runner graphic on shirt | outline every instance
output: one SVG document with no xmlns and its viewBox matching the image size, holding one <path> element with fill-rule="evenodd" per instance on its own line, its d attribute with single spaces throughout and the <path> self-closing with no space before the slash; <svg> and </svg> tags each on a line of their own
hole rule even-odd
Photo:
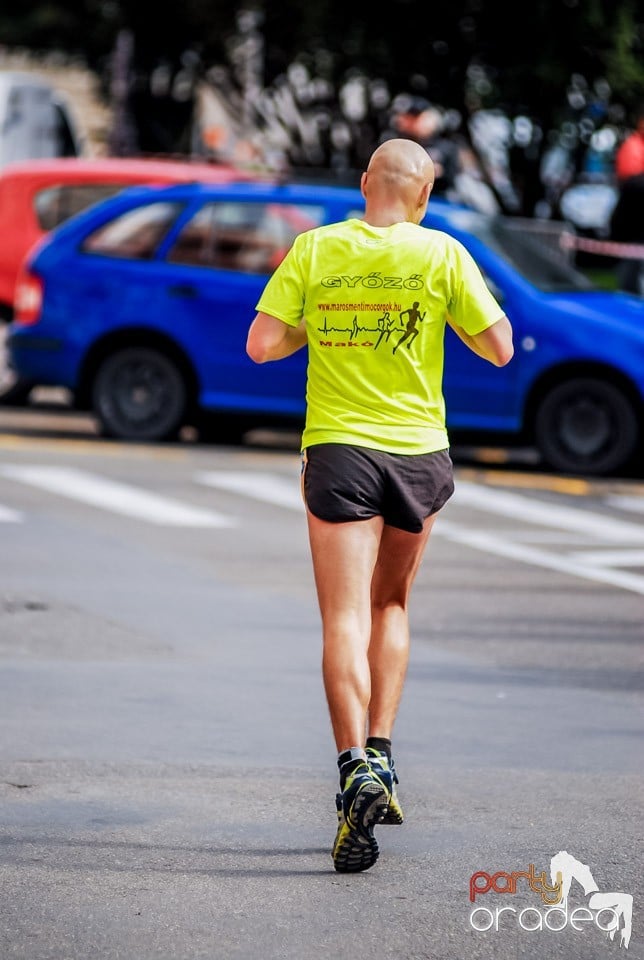
<svg viewBox="0 0 644 960">
<path fill-rule="evenodd" d="M 389 311 L 385 311 L 384 315 L 378 319 L 377 323 L 380 331 L 379 336 L 374 348 L 376 350 L 384 337 L 387 343 L 394 329 L 395 320 L 390 315 Z"/>
<path fill-rule="evenodd" d="M 321 339 L 320 346 L 327 347 L 353 348 L 358 346 L 369 347 L 377 350 L 384 340 L 388 345 L 392 338 L 397 341 L 392 351 L 393 356 L 400 345 L 406 342 L 408 351 L 420 332 L 418 324 L 426 319 L 427 311 L 420 311 L 420 301 L 414 301 L 409 309 L 401 309 L 401 303 L 374 304 L 352 301 L 347 302 L 339 301 L 332 302 L 318 303 L 317 309 L 323 314 L 323 323 L 315 328 L 325 338 L 331 335 L 340 335 L 342 339 Z M 350 327 L 340 318 L 349 311 L 356 311 Z M 371 320 L 377 309 L 381 314 Z M 332 319 L 326 314 L 333 312 Z M 377 335 L 373 340 L 369 335 Z"/>
<path fill-rule="evenodd" d="M 403 311 L 399 314 L 402 322 L 402 318 L 405 314 L 409 315 L 406 327 L 406 331 L 393 349 L 394 355 L 399 346 L 408 339 L 407 348 L 408 350 L 419 333 L 417 323 L 424 320 L 426 312 L 420 313 L 418 301 L 414 301 L 411 308 Z"/>
</svg>

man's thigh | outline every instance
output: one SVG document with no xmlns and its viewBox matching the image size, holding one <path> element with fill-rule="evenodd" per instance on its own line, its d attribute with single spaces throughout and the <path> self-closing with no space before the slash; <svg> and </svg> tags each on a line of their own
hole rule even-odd
<svg viewBox="0 0 644 960">
<path fill-rule="evenodd" d="M 431 531 L 437 516 L 436 512 L 425 520 L 421 532 L 413 533 L 388 525 L 384 525 L 380 541 L 379 549 L 372 579 L 372 604 L 381 605 L 394 602 L 405 606 L 414 580 L 422 561 Z"/>
<path fill-rule="evenodd" d="M 369 617 L 371 584 L 379 550 L 383 527 L 383 520 L 379 515 L 368 520 L 334 523 L 322 520 L 307 509 L 309 538 L 316 586 L 322 617 L 357 616 L 360 621 Z"/>
</svg>

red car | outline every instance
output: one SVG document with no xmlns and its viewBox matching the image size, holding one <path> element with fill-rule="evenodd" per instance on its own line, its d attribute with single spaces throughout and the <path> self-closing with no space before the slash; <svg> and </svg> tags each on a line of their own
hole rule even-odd
<svg viewBox="0 0 644 960">
<path fill-rule="evenodd" d="M 26 161 L 10 164 L 0 170 L 0 403 L 18 405 L 26 402 L 34 384 L 19 380 L 5 367 L 3 358 L 5 333 L 2 322 L 12 319 L 15 286 L 21 265 L 27 253 L 44 235 L 75 214 L 129 186 L 192 182 L 223 183 L 254 180 L 256 176 L 229 166 L 187 161 L 135 158 L 85 158 L 69 157 Z"/>
<path fill-rule="evenodd" d="M 228 166 L 159 159 L 123 158 L 90 159 L 81 158 L 60 158 L 28 161 L 8 165 L 0 171 L 0 312 L 6 320 L 11 314 L 16 280 L 20 266 L 30 248 L 46 233 L 85 208 L 116 193 L 125 187 L 140 184 L 167 184 L 197 181 L 212 183 L 254 179 L 244 172 Z"/>
</svg>

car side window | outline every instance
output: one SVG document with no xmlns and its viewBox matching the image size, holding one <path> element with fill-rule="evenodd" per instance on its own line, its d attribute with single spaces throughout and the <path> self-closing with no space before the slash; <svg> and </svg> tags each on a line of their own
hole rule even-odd
<svg viewBox="0 0 644 960">
<path fill-rule="evenodd" d="M 268 202 L 221 201 L 206 204 L 185 224 L 168 255 L 169 262 L 195 265 L 255 274 L 270 274 L 284 257 L 298 234 L 320 225 L 324 218 L 324 208 L 316 205 Z"/>
<path fill-rule="evenodd" d="M 34 206 L 38 224 L 43 231 L 50 231 L 74 215 L 82 211 L 88 207 L 121 191 L 125 185 L 118 183 L 95 183 L 91 184 L 53 186 L 39 191 L 34 198 Z"/>
<path fill-rule="evenodd" d="M 137 259 L 151 259 L 181 210 L 183 204 L 160 201 L 127 211 L 96 230 L 86 238 L 82 246 L 84 252 L 120 258 Z"/>
</svg>

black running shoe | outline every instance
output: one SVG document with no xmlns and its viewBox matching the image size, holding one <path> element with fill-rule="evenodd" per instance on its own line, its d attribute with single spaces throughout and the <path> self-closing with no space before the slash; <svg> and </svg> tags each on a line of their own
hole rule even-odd
<svg viewBox="0 0 644 960">
<path fill-rule="evenodd" d="M 335 869 L 339 872 L 359 872 L 370 868 L 376 861 L 379 855 L 379 849 L 372 828 L 386 816 L 389 799 L 389 793 L 383 782 L 367 763 L 361 762 L 347 777 L 343 792 L 337 795 L 338 827 L 333 847 L 332 856 Z"/>
<path fill-rule="evenodd" d="M 373 771 L 388 790 L 390 797 L 387 813 L 381 822 L 385 824 L 402 824 L 404 820 L 404 815 L 397 796 L 396 787 L 398 780 L 393 760 L 384 752 L 368 746 L 366 752 L 369 765 Z"/>
</svg>

